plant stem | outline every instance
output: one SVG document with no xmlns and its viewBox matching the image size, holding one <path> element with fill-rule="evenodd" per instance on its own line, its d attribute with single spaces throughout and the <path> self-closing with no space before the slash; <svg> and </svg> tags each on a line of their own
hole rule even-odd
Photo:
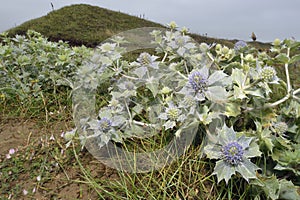
<svg viewBox="0 0 300 200">
<path fill-rule="evenodd" d="M 247 107 L 246 112 L 250 112 L 250 111 L 263 109 L 276 107 L 278 105 L 286 101 L 290 98 L 290 94 L 287 94 L 286 96 L 279 100 L 273 103 L 270 103 L 260 107 L 256 108 L 248 108 Z"/>
<path fill-rule="evenodd" d="M 168 53 L 166 51 L 165 54 L 161 62 L 163 63 L 167 57 Z"/>
<path fill-rule="evenodd" d="M 285 63 L 285 70 L 287 81 L 287 89 L 288 95 L 290 93 L 292 89 L 290 79 L 288 65 L 288 63 Z M 290 55 L 290 48 L 287 48 L 287 57 L 291 56 Z"/>
<path fill-rule="evenodd" d="M 300 93 L 300 88 L 299 88 L 293 92 L 293 95 L 295 95 L 299 93 Z"/>
</svg>

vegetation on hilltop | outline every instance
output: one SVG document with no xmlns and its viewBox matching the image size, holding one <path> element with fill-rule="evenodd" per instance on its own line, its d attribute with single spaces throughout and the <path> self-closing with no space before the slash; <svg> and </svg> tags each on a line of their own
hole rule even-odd
<svg viewBox="0 0 300 200">
<path fill-rule="evenodd" d="M 13 37 L 15 34 L 24 35 L 30 29 L 38 32 L 45 36 L 52 41 L 60 41 L 58 40 L 68 41 L 71 46 L 84 45 L 88 47 L 94 47 L 104 40 L 115 34 L 131 29 L 143 27 L 164 27 L 163 25 L 144 19 L 119 12 L 113 11 L 100 7 L 83 4 L 67 6 L 49 13 L 45 16 L 28 21 L 16 27 L 9 30 L 9 36 Z M 197 34 L 190 34 L 199 43 L 204 42 L 209 44 L 218 43 L 225 45 L 232 48 L 237 40 L 232 40 L 220 39 L 204 36 Z M 269 43 L 251 42 L 256 48 L 267 49 L 271 46 Z"/>
<path fill-rule="evenodd" d="M 89 47 L 93 47 L 97 45 L 102 41 L 117 33 L 131 29 L 142 27 L 162 27 L 162 25 L 137 17 L 128 15 L 120 12 L 117 12 L 95 6 L 81 4 L 64 7 L 58 10 L 51 12 L 45 16 L 28 21 L 8 31 L 10 36 L 18 34 L 24 36 L 29 29 L 36 31 L 47 37 L 52 41 L 60 41 L 58 40 L 68 41 L 71 46 L 84 45 Z"/>
</svg>

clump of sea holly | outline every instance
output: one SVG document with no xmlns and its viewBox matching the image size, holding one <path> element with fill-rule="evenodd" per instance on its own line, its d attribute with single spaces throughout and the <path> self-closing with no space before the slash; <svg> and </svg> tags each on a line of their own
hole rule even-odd
<svg viewBox="0 0 300 200">
<path fill-rule="evenodd" d="M 237 171 L 243 178 L 247 180 L 256 178 L 256 172 L 259 168 L 253 163 L 248 159 L 250 158 L 260 156 L 261 152 L 259 151 L 259 147 L 256 143 L 252 137 L 247 137 L 243 135 L 239 137 L 237 135 L 233 128 L 228 128 L 225 124 L 220 131 L 219 129 L 216 138 L 211 139 L 208 144 L 204 149 L 204 151 L 208 158 L 213 159 L 217 159 L 213 174 L 217 175 L 218 181 L 219 182 L 224 179 L 227 184 L 232 175 L 235 175 Z"/>
</svg>

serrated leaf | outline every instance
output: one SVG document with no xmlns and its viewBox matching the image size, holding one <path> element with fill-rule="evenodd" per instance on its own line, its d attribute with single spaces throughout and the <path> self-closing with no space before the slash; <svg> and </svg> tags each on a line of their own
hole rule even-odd
<svg viewBox="0 0 300 200">
<path fill-rule="evenodd" d="M 243 89 L 239 87 L 235 86 L 232 88 L 234 89 L 233 94 L 234 92 L 234 97 L 237 99 L 244 99 L 248 97 L 246 96 Z"/>
<path fill-rule="evenodd" d="M 300 196 L 298 192 L 297 191 L 297 187 L 290 181 L 288 181 L 284 179 L 283 179 L 281 180 L 280 181 L 280 192 L 279 197 L 280 199 L 289 200 L 293 200 L 300 199 Z"/>
<path fill-rule="evenodd" d="M 262 188 L 265 193 L 267 197 L 272 198 L 270 199 L 275 200 L 279 198 L 279 191 L 280 187 L 278 179 L 273 175 L 274 176 L 263 178 L 265 177 L 261 177 L 260 180 L 263 185 Z"/>
<path fill-rule="evenodd" d="M 222 71 L 217 71 L 213 73 L 213 75 L 212 73 L 208 79 L 208 85 L 210 85 L 216 82 L 220 81 L 229 75 L 226 74 Z"/>
<path fill-rule="evenodd" d="M 257 88 L 259 89 L 250 89 L 243 91 L 247 94 L 249 94 L 253 96 L 264 98 L 264 94 L 262 90 L 263 89 Z"/>
<path fill-rule="evenodd" d="M 289 57 L 285 54 L 282 53 L 278 55 L 275 57 L 275 60 L 281 63 L 285 64 L 289 62 Z"/>
<path fill-rule="evenodd" d="M 300 61 L 300 55 L 298 54 L 294 56 L 290 59 L 289 64 L 292 64 L 296 62 Z"/>
<path fill-rule="evenodd" d="M 236 169 L 243 177 L 245 179 L 248 181 L 249 179 L 253 179 L 257 178 L 256 173 L 256 171 L 260 168 L 258 167 L 249 160 L 248 159 L 244 159 L 243 162 L 238 165 L 237 165 Z"/>
<path fill-rule="evenodd" d="M 261 156 L 262 152 L 259 150 L 259 146 L 254 142 L 252 142 L 247 150 L 245 151 L 244 156 L 249 158 Z"/>
<path fill-rule="evenodd" d="M 232 71 L 232 75 L 231 75 L 234 83 L 235 81 L 236 85 L 237 83 L 239 87 L 242 88 L 244 87 L 244 83 L 246 78 L 246 76 L 241 69 L 233 69 Z"/>
<path fill-rule="evenodd" d="M 213 102 L 218 103 L 225 103 L 227 101 L 227 97 L 228 95 L 225 89 L 225 88 L 218 86 L 211 86 L 213 87 L 209 87 L 207 91 L 205 92 L 205 96 L 210 100 Z"/>
<path fill-rule="evenodd" d="M 158 82 L 156 82 L 155 78 L 151 77 L 151 78 L 147 80 L 146 85 L 146 86 L 152 93 L 155 98 L 156 96 L 157 95 L 159 91 L 158 89 L 159 85 Z"/>
<path fill-rule="evenodd" d="M 132 72 L 140 78 L 143 78 L 147 71 L 148 70 L 147 67 L 140 67 L 136 69 Z"/>
<path fill-rule="evenodd" d="M 217 159 L 221 158 L 222 154 L 221 149 L 221 147 L 213 143 L 209 142 L 209 144 L 207 144 L 204 148 L 204 153 L 206 154 L 207 158 L 213 159 Z"/>
<path fill-rule="evenodd" d="M 227 163 L 222 160 L 218 160 L 220 161 L 217 161 L 215 166 L 213 174 L 217 175 L 218 183 L 222 180 L 224 179 L 227 185 L 231 177 L 231 176 L 235 174 L 235 167 L 232 165 L 227 164 Z"/>
<path fill-rule="evenodd" d="M 271 133 L 270 130 L 266 129 L 264 129 L 261 134 L 261 139 L 266 146 L 270 152 L 273 152 L 273 148 L 274 146 L 273 141 L 271 137 Z"/>
<path fill-rule="evenodd" d="M 288 46 L 292 49 L 299 47 L 300 47 L 300 42 L 296 41 L 292 41 L 290 45 Z"/>
<path fill-rule="evenodd" d="M 165 130 L 171 129 L 176 126 L 176 122 L 174 121 L 169 120 L 165 123 L 164 124 L 163 126 L 165 127 Z"/>
<path fill-rule="evenodd" d="M 229 117 L 231 116 L 234 117 L 238 116 L 241 112 L 240 107 L 240 105 L 235 103 L 226 103 L 226 108 L 225 115 Z"/>
<path fill-rule="evenodd" d="M 99 60 L 102 64 L 106 66 L 110 66 L 113 62 L 112 60 L 107 57 L 103 56 L 102 55 L 99 59 Z"/>
</svg>

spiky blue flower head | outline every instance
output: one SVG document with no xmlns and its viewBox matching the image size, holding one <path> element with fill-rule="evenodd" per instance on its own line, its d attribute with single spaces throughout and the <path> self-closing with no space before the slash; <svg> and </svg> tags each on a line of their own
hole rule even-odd
<svg viewBox="0 0 300 200">
<path fill-rule="evenodd" d="M 239 51 L 244 48 L 247 47 L 247 43 L 245 41 L 239 40 L 241 41 L 236 42 L 234 46 L 234 50 L 236 51 Z"/>
<path fill-rule="evenodd" d="M 109 119 L 105 117 L 104 117 L 100 120 L 99 121 L 99 126 L 102 131 L 105 132 L 109 131 L 112 125 L 112 121 Z"/>
<path fill-rule="evenodd" d="M 238 165 L 241 161 L 242 163 L 243 158 L 244 150 L 242 146 L 237 142 L 231 142 L 224 146 L 223 145 L 222 151 L 224 158 L 224 160 L 228 163 L 232 165 Z"/>
<path fill-rule="evenodd" d="M 197 92 L 201 92 L 200 93 L 206 90 L 207 90 L 208 85 L 208 81 L 207 77 L 204 76 L 201 72 L 197 71 L 193 71 L 193 73 L 192 71 L 188 78 L 189 82 L 189 83 L 193 89 Z"/>
</svg>

